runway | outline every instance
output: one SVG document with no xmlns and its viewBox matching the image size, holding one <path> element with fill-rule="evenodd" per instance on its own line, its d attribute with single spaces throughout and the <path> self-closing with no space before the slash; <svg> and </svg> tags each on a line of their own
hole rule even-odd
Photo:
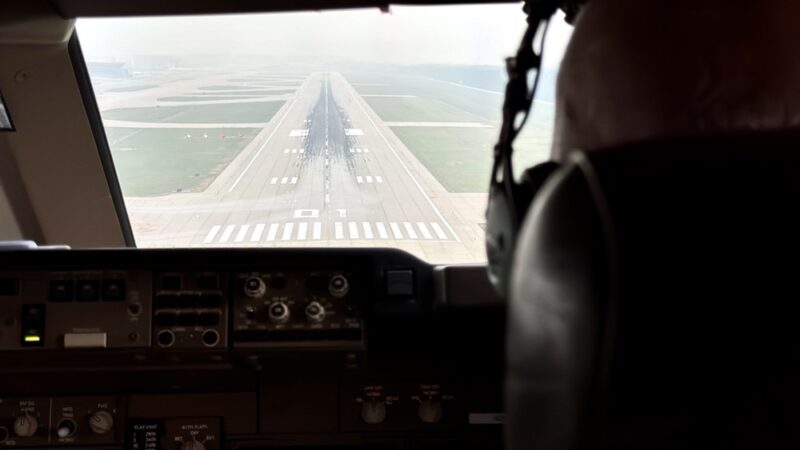
<svg viewBox="0 0 800 450">
<path fill-rule="evenodd" d="M 465 222 L 446 191 L 369 107 L 342 75 L 334 72 L 311 73 L 277 114 L 266 124 L 256 138 L 227 166 L 204 192 L 177 194 L 162 197 L 128 199 L 127 204 L 135 225 L 149 224 L 152 230 L 141 226 L 136 239 L 145 240 L 147 246 L 383 246 L 403 248 L 429 260 L 472 260 L 483 252 L 474 219 Z"/>
</svg>

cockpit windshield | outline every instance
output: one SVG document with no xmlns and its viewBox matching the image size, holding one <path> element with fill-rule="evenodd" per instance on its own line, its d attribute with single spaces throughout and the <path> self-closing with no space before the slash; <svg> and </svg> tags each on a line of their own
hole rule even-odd
<svg viewBox="0 0 800 450">
<path fill-rule="evenodd" d="M 387 14 L 377 10 L 151 18 L 79 19 L 78 34 L 138 247 L 395 247 L 436 263 L 485 261 L 484 224 L 492 149 L 498 135 L 505 79 L 504 58 L 514 54 L 527 22 L 519 4 L 433 7 L 394 7 Z M 549 30 L 542 76 L 531 119 L 517 142 L 518 169 L 548 158 L 554 114 L 555 74 L 570 32 L 562 17 L 555 17 Z"/>
</svg>

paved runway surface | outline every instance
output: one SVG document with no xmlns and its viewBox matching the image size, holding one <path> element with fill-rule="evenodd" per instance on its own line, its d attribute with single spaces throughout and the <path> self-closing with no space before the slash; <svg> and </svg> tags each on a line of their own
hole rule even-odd
<svg viewBox="0 0 800 450">
<path fill-rule="evenodd" d="M 481 259 L 482 245 L 474 217 L 466 221 L 446 191 L 369 107 L 341 74 L 329 72 L 311 74 L 252 142 L 222 172 L 204 192 L 175 194 L 164 197 L 129 199 L 127 203 L 137 228 L 137 238 L 148 246 L 388 246 L 403 248 L 429 260 L 445 262 Z"/>
</svg>

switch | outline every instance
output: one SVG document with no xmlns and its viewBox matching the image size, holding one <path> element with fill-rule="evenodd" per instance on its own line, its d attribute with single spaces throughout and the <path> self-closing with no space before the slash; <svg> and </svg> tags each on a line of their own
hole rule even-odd
<svg viewBox="0 0 800 450">
<path fill-rule="evenodd" d="M 104 280 L 102 288 L 102 296 L 104 301 L 121 301 L 125 300 L 126 289 L 125 280 Z"/>
<path fill-rule="evenodd" d="M 21 325 L 21 345 L 24 347 L 39 347 L 44 345 L 44 339 L 45 317 L 46 308 L 44 304 L 27 304 L 22 306 Z"/>
<path fill-rule="evenodd" d="M 412 270 L 386 270 L 386 292 L 388 296 L 399 297 L 399 296 L 408 297 L 413 296 L 414 292 L 414 275 Z"/>
<path fill-rule="evenodd" d="M 55 302 L 63 302 L 72 301 L 74 298 L 74 282 L 67 280 L 55 280 L 50 283 L 50 301 Z"/>
<path fill-rule="evenodd" d="M 95 301 L 99 300 L 100 296 L 100 281 L 85 280 L 81 280 L 76 283 L 76 299 L 79 301 Z"/>
</svg>

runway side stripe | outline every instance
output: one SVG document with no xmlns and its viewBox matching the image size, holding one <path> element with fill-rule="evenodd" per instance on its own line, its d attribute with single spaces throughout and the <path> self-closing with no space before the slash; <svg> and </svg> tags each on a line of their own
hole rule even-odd
<svg viewBox="0 0 800 450">
<path fill-rule="evenodd" d="M 388 234 L 383 222 L 379 222 L 375 224 L 378 230 L 379 237 L 382 239 L 388 239 Z"/>
<path fill-rule="evenodd" d="M 398 224 L 394 222 L 390 222 L 390 227 L 392 230 L 395 239 L 399 240 L 403 240 L 403 235 Z"/>
<path fill-rule="evenodd" d="M 301 222 L 298 227 L 298 231 L 297 238 L 299 240 L 306 240 L 307 234 L 307 223 L 305 222 Z"/>
<path fill-rule="evenodd" d="M 221 227 L 220 225 L 214 225 L 210 230 L 202 242 L 207 244 L 213 242 L 214 239 L 219 231 Z"/>
<path fill-rule="evenodd" d="M 240 227 L 239 231 L 234 240 L 236 242 L 243 242 L 246 236 L 246 234 L 249 228 L 249 225 L 245 224 Z"/>
<path fill-rule="evenodd" d="M 271 223 L 269 230 L 268 229 L 267 241 L 274 241 L 276 237 L 279 226 L 278 224 L 273 223 L 272 225 Z"/>
<path fill-rule="evenodd" d="M 335 239 L 343 239 L 343 229 L 342 222 L 335 222 Z"/>
<path fill-rule="evenodd" d="M 223 233 L 220 239 L 220 242 L 223 243 L 227 242 L 235 228 L 235 225 L 228 225 L 223 232 Z"/>
<path fill-rule="evenodd" d="M 404 222 L 403 224 L 410 239 L 417 239 L 417 235 L 415 230 L 412 224 L 408 222 Z"/>
<path fill-rule="evenodd" d="M 439 225 L 438 223 L 434 222 L 430 224 L 435 233 L 440 240 L 446 240 L 447 236 Z"/>
<path fill-rule="evenodd" d="M 362 224 L 364 232 L 364 235 L 366 239 L 373 239 L 374 236 L 369 222 L 363 222 Z"/>
<path fill-rule="evenodd" d="M 348 222 L 348 226 L 349 234 L 350 239 L 359 239 L 359 235 L 357 223 L 355 222 Z"/>
<path fill-rule="evenodd" d="M 313 240 L 317 240 L 321 239 L 321 222 L 314 222 L 313 227 L 312 238 Z"/>
<path fill-rule="evenodd" d="M 250 240 L 252 242 L 256 242 L 260 241 L 262 235 L 265 227 L 265 224 L 257 224 L 254 229 L 253 233 Z"/>
<path fill-rule="evenodd" d="M 281 239 L 284 241 L 290 240 L 292 235 L 292 232 L 294 227 L 294 223 L 290 222 L 284 225 L 283 233 Z"/>
</svg>

